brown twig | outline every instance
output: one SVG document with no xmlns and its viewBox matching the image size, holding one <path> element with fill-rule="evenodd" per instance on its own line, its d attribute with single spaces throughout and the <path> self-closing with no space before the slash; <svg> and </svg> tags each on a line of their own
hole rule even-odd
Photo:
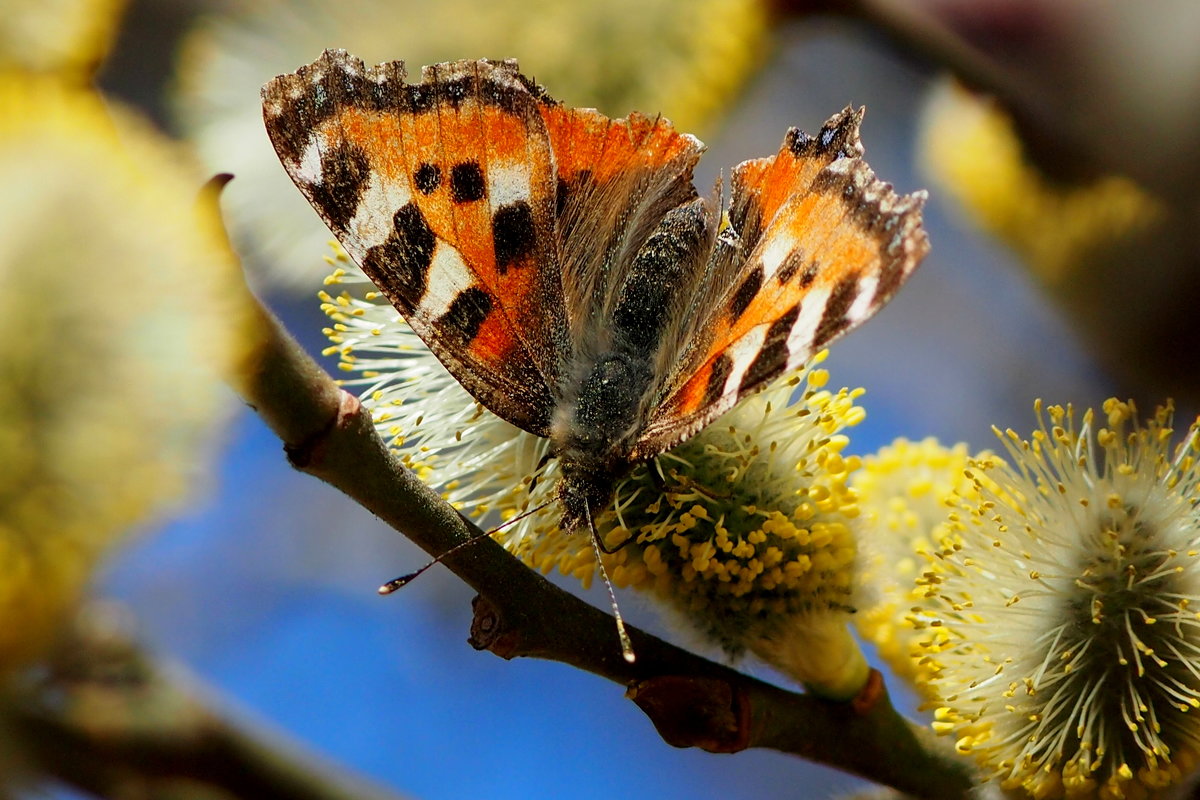
<svg viewBox="0 0 1200 800">
<path fill-rule="evenodd" d="M 894 712 L 878 679 L 869 701 L 858 705 L 833 703 L 781 689 L 697 656 L 636 629 L 629 629 L 638 658 L 631 665 L 623 659 L 612 618 L 545 580 L 489 539 L 444 557 L 443 563 L 477 592 L 471 643 L 505 658 L 529 656 L 564 662 L 624 685 L 670 744 L 725 752 L 761 746 L 803 756 L 927 798 L 964 798 L 971 782 L 965 766 L 923 743 L 917 729 Z M 434 556 L 481 532 L 408 471 L 377 436 L 369 414 L 315 364 L 267 311 L 261 310 L 257 352 L 235 383 L 245 399 L 280 437 L 294 466 L 336 487 Z"/>
</svg>

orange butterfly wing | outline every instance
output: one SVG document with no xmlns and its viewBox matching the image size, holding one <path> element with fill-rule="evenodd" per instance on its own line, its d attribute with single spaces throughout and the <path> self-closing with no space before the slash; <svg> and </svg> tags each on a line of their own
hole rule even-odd
<svg viewBox="0 0 1200 800">
<path fill-rule="evenodd" d="M 314 64 L 273 80 L 263 89 L 266 126 L 286 170 L 351 255 L 460 383 L 488 408 L 519 427 L 547 436 L 555 404 L 559 371 L 569 352 L 554 224 L 555 183 L 552 152 L 535 94 L 510 62 L 460 61 L 425 68 L 421 84 L 407 85 L 403 62 L 392 62 L 369 69 L 343 51 L 327 51 Z"/>
<path fill-rule="evenodd" d="M 775 157 L 745 162 L 734 170 L 729 225 L 719 237 L 715 257 L 714 277 L 726 290 L 698 327 L 708 333 L 680 367 L 679 377 L 651 417 L 635 448 L 634 458 L 647 458 L 683 440 L 783 372 L 801 366 L 820 348 L 873 315 L 901 285 L 929 249 L 920 215 L 924 192 L 900 197 L 863 162 L 857 130 L 862 114 L 848 109 L 830 120 L 816 138 L 791 129 Z"/>
</svg>

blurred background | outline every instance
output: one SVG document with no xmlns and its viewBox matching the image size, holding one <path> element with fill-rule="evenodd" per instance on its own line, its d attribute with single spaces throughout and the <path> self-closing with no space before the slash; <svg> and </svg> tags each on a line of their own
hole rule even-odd
<svg viewBox="0 0 1200 800">
<path fill-rule="evenodd" d="M 662 113 L 709 145 L 696 175 L 702 188 L 742 160 L 774 153 L 789 125 L 813 131 L 845 105 L 867 106 L 863 138 L 872 169 L 903 192 L 929 188 L 925 217 L 933 251 L 908 285 L 878 317 L 834 346 L 827 364 L 833 386 L 866 387 L 867 420 L 851 432 L 850 452 L 867 454 L 901 436 L 992 447 L 991 426 L 1031 429 L 1033 399 L 1094 407 L 1111 394 L 1134 397 L 1145 411 L 1174 396 L 1186 421 L 1196 412 L 1196 189 L 1200 92 L 1200 8 L 1189 2 L 1125 3 L 1070 0 L 923 0 L 867 3 L 756 3 L 749 0 L 531 2 L 134 0 L 124 11 L 97 83 L 108 96 L 135 107 L 194 152 L 209 172 L 234 172 L 223 206 L 258 293 L 311 353 L 326 347 L 318 301 L 329 234 L 285 176 L 262 130 L 258 90 L 265 81 L 313 60 L 324 47 L 343 47 L 369 63 L 402 58 L 412 67 L 454 58 L 513 57 L 556 98 L 621 117 L 633 110 Z M 216 466 L 180 515 L 150 528 L 106 561 L 98 591 L 127 605 L 147 646 L 197 675 L 233 711 L 286 733 L 297 745 L 406 795 L 425 798 L 570 796 L 580 798 L 823 797 L 858 786 L 854 778 L 761 750 L 726 756 L 669 748 L 616 685 L 557 663 L 500 660 L 466 645 L 472 592 L 440 568 L 393 597 L 376 596 L 377 585 L 424 562 L 424 554 L 333 489 L 289 468 L 278 441 L 249 410 L 241 409 L 222 433 Z M 632 623 L 678 640 L 640 598 L 627 592 L 619 600 Z"/>
</svg>

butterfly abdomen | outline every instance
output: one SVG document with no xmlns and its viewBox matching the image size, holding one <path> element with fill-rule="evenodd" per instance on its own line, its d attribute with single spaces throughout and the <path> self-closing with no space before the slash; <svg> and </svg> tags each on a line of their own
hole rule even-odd
<svg viewBox="0 0 1200 800">
<path fill-rule="evenodd" d="M 694 288 L 699 269 L 703 267 L 702 254 L 708 242 L 708 220 L 704 199 L 697 199 L 669 212 L 639 251 L 621 285 L 611 321 L 615 347 L 649 359 L 658 351 L 666 326 L 674 316 L 673 311 L 685 294 Z"/>
</svg>

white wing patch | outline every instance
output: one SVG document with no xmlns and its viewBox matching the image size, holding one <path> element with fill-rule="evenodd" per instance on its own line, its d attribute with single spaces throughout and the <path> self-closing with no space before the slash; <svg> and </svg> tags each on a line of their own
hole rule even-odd
<svg viewBox="0 0 1200 800">
<path fill-rule="evenodd" d="M 768 330 L 768 326 L 762 325 L 751 330 L 734 344 L 726 353 L 731 358 L 732 366 L 723 388 L 723 393 L 736 393 L 746 372 L 763 346 Z"/>
<path fill-rule="evenodd" d="M 383 245 L 394 230 L 393 213 L 407 205 L 414 198 L 411 188 L 406 182 L 399 180 L 378 180 L 374 175 L 367 182 L 356 212 L 347 229 L 361 242 L 364 252 L 374 246 Z"/>
<path fill-rule="evenodd" d="M 315 131 L 309 140 L 299 161 L 292 170 L 293 178 L 314 185 L 322 183 L 322 153 L 328 146 L 323 132 Z"/>
<path fill-rule="evenodd" d="M 858 293 L 847 311 L 846 316 L 853 324 L 870 316 L 876 306 L 877 301 L 876 294 L 879 282 L 878 275 L 871 272 L 866 272 L 860 276 L 858 284 Z"/>
<path fill-rule="evenodd" d="M 487 176 L 490 206 L 493 212 L 503 206 L 520 201 L 530 202 L 531 196 L 531 175 L 528 166 L 521 162 L 508 162 L 506 163 L 489 163 L 487 167 Z"/>
<path fill-rule="evenodd" d="M 464 290 L 473 286 L 471 274 L 458 250 L 442 240 L 437 241 L 427 279 L 427 287 L 416 312 L 426 318 L 435 319 L 447 312 L 458 295 Z"/>
<path fill-rule="evenodd" d="M 788 237 L 779 235 L 765 237 L 766 241 L 759 258 L 759 262 L 763 270 L 763 276 L 764 282 L 775 275 L 785 260 L 796 249 L 796 244 Z"/>
<path fill-rule="evenodd" d="M 832 292 L 828 287 L 813 286 L 804 297 L 798 317 L 790 332 L 787 344 L 793 360 L 797 360 L 797 353 L 806 352 L 805 359 L 810 356 L 817 331 L 825 314 L 828 300 Z"/>
</svg>

